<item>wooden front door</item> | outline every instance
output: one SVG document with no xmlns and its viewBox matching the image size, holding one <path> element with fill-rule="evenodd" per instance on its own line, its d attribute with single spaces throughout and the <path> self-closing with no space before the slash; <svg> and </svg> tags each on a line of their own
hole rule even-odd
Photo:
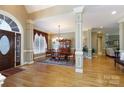
<svg viewBox="0 0 124 93">
<path fill-rule="evenodd" d="M 15 33 L 7 31 L 1 30 L 0 31 L 0 71 L 3 70 L 14 67 L 15 63 Z"/>
</svg>

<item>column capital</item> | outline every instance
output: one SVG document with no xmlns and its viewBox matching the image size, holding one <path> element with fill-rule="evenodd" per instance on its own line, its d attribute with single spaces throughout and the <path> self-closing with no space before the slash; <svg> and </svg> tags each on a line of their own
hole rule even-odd
<svg viewBox="0 0 124 93">
<path fill-rule="evenodd" d="M 33 20 L 29 19 L 27 19 L 27 23 L 34 24 Z"/>
<path fill-rule="evenodd" d="M 118 23 L 123 23 L 124 22 L 124 18 L 123 18 L 119 20 Z"/>
<path fill-rule="evenodd" d="M 73 9 L 74 13 L 79 13 L 83 12 L 84 8 L 84 6 L 79 6 L 81 7 L 77 7 Z"/>
</svg>

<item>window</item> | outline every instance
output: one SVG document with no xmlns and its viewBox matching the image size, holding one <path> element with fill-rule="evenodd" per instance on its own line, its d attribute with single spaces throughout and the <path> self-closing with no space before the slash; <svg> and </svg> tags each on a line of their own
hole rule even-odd
<svg viewBox="0 0 124 93">
<path fill-rule="evenodd" d="M 36 54 L 45 53 L 46 51 L 47 45 L 45 37 L 40 34 L 39 36 L 37 33 L 36 33 L 34 37 L 34 54 Z"/>
</svg>

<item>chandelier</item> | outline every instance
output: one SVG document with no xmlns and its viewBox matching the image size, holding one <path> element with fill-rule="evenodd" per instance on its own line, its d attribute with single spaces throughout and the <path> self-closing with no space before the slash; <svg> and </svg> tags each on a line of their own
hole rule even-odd
<svg viewBox="0 0 124 93">
<path fill-rule="evenodd" d="M 60 29 L 60 25 L 58 25 L 58 32 L 57 37 L 55 37 L 52 41 L 54 42 L 62 40 L 64 38 L 61 36 Z"/>
<path fill-rule="evenodd" d="M 63 39 L 63 38 L 60 33 L 60 25 L 58 25 L 58 29 L 59 27 L 58 32 L 58 41 Z"/>
</svg>

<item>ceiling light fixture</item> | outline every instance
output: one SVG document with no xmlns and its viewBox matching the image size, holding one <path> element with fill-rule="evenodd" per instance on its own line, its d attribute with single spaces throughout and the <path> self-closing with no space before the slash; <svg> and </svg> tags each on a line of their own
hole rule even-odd
<svg viewBox="0 0 124 93">
<path fill-rule="evenodd" d="M 112 15 L 115 15 L 117 12 L 118 11 L 112 11 Z"/>
<path fill-rule="evenodd" d="M 60 25 L 58 25 L 58 29 L 59 27 L 58 32 L 58 38 L 57 36 L 56 41 L 62 40 L 63 38 L 60 33 Z"/>
</svg>

